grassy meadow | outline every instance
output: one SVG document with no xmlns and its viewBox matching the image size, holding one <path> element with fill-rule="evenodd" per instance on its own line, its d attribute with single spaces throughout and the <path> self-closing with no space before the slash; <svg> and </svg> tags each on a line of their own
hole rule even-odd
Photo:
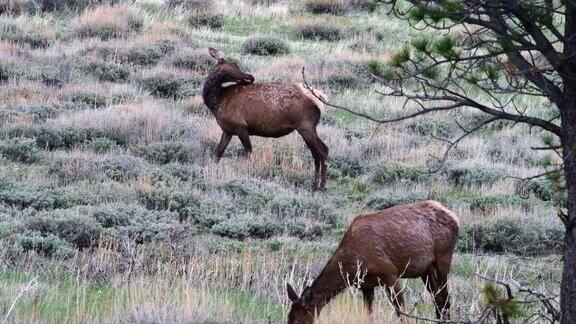
<svg viewBox="0 0 576 324">
<path fill-rule="evenodd" d="M 553 185 L 544 179 L 522 184 L 516 177 L 528 177 L 559 161 L 556 155 L 529 149 L 547 140 L 536 129 L 500 122 L 463 140 L 436 173 L 427 173 L 448 146 L 434 137 L 457 137 L 460 124 L 472 123 L 476 116 L 470 111 L 443 113 L 394 124 L 379 125 L 338 109 L 327 107 L 317 130 L 330 149 L 328 191 L 312 194 L 313 160 L 302 139 L 295 133 L 280 139 L 253 138 L 254 153 L 246 161 L 239 140 L 234 138 L 218 166 L 210 160 L 222 132 L 200 97 L 204 76 L 213 63 L 206 47 L 216 47 L 259 81 L 301 82 L 301 68 L 305 66 L 309 82 L 329 95 L 330 101 L 382 118 L 398 115 L 415 108 L 398 99 L 380 95 L 367 66 L 386 62 L 392 53 L 423 32 L 435 37 L 434 31 L 417 31 L 367 0 L 151 0 L 102 2 L 97 0 L 0 0 L 0 322 L 283 322 L 289 307 L 285 282 L 301 287 L 316 277 L 352 219 L 359 212 L 428 199 L 440 201 L 459 215 L 462 226 L 451 278 L 454 318 L 477 318 L 484 304 L 481 290 L 485 283 L 475 273 L 501 279 L 516 278 L 552 295 L 559 291 L 563 229 L 555 214 Z M 364 316 L 361 295 L 352 288 L 332 302 L 319 317 L 322 323 L 393 322 L 397 319 L 383 291 L 379 291 L 373 319 Z M 420 281 L 405 281 L 407 310 L 425 316 L 433 316 L 432 300 Z M 544 100 L 519 97 L 520 105 L 546 113 Z"/>
</svg>

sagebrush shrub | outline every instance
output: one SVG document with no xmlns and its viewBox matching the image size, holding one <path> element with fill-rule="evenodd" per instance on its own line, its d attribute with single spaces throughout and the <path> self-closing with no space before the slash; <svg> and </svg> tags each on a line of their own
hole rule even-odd
<svg viewBox="0 0 576 324">
<path fill-rule="evenodd" d="M 55 63 L 50 66 L 43 66 L 41 73 L 41 77 L 44 84 L 51 86 L 57 87 L 61 87 L 70 81 L 70 72 L 71 68 L 68 64 L 62 63 Z"/>
<path fill-rule="evenodd" d="M 104 160 L 100 164 L 100 166 L 108 178 L 118 181 L 124 181 L 137 178 L 140 173 L 145 167 L 145 162 L 141 159 L 127 155 L 121 155 L 117 156 L 113 156 Z"/>
<path fill-rule="evenodd" d="M 336 156 L 330 156 L 330 167 L 328 170 L 330 178 L 334 179 L 347 178 L 345 177 L 355 178 L 362 174 L 364 170 L 362 163 L 358 158 L 350 156 Z"/>
<path fill-rule="evenodd" d="M 4 19 L 0 20 L 0 38 L 10 42 L 21 44 L 26 44 L 33 48 L 44 48 L 52 44 L 55 40 L 55 36 L 49 25 L 42 20 L 22 18 L 22 19 L 15 21 Z"/>
<path fill-rule="evenodd" d="M 161 69 L 144 73 L 144 75 L 138 79 L 139 85 L 152 94 L 152 95 L 164 98 L 181 98 L 191 93 L 191 87 L 199 86 L 202 80 L 200 76 L 194 75 L 190 75 L 177 71 L 165 70 Z"/>
<path fill-rule="evenodd" d="M 16 14 L 14 15 L 23 14 L 32 14 L 36 13 L 39 9 L 38 4 L 33 0 L 0 0 L 0 14 Z"/>
<path fill-rule="evenodd" d="M 525 183 L 523 182 L 518 182 L 516 185 L 516 192 L 519 194 L 524 194 L 528 193 L 532 194 L 536 197 L 544 201 L 549 201 L 553 199 L 555 194 L 553 190 L 552 185 L 547 179 L 533 179 Z"/>
<path fill-rule="evenodd" d="M 447 178 L 450 182 L 456 186 L 478 186 L 486 184 L 491 184 L 503 178 L 503 175 L 496 170 L 490 169 L 485 167 L 477 166 L 452 166 L 443 171 L 443 173 Z"/>
<path fill-rule="evenodd" d="M 245 41 L 243 45 L 243 51 L 245 54 L 249 54 L 265 56 L 270 55 L 276 56 L 277 55 L 284 55 L 290 53 L 290 49 L 287 43 L 280 39 L 272 37 L 256 37 L 254 38 L 250 38 Z"/>
<path fill-rule="evenodd" d="M 472 198 L 470 201 L 469 208 L 474 212 L 490 212 L 496 208 L 501 207 L 516 206 L 520 207 L 525 210 L 528 210 L 532 207 L 529 201 L 520 197 L 516 195 L 482 195 Z"/>
<path fill-rule="evenodd" d="M 93 60 L 89 60 L 81 64 L 81 68 L 84 72 L 94 76 L 101 81 L 110 82 L 123 82 L 127 81 L 130 77 L 130 69 L 123 65 L 105 61 Z"/>
<path fill-rule="evenodd" d="M 68 212 L 64 211 L 52 211 L 39 214 L 33 218 L 26 221 L 26 228 L 31 231 L 40 233 L 44 235 L 53 235 L 62 239 L 80 249 L 90 247 L 98 242 L 102 228 L 93 218 L 81 215 L 73 211 Z"/>
<path fill-rule="evenodd" d="M 190 26 L 195 27 L 209 27 L 215 29 L 222 27 L 224 23 L 224 15 L 222 14 L 210 12 L 206 11 L 207 12 L 201 11 L 196 12 L 192 13 L 188 16 L 187 20 Z"/>
<path fill-rule="evenodd" d="M 26 233 L 19 233 L 15 235 L 13 242 L 11 242 L 11 252 L 16 258 L 20 254 L 26 253 L 29 251 L 34 251 L 39 254 L 46 257 L 51 257 L 59 259 L 72 257 L 76 252 L 74 245 L 53 234 L 48 234 L 37 232 L 28 232 Z"/>
<path fill-rule="evenodd" d="M 214 64 L 214 60 L 206 54 L 202 53 L 194 52 L 183 52 L 175 55 L 172 62 L 175 67 L 193 70 L 199 73 L 205 74 Z"/>
<path fill-rule="evenodd" d="M 522 221 L 514 219 L 498 219 L 495 221 L 485 221 L 481 222 L 465 223 L 460 230 L 460 238 L 457 247 L 458 250 L 465 253 L 510 253 L 529 256 L 538 255 L 547 255 L 551 253 L 563 253 L 563 229 L 559 226 L 552 224 L 542 224 L 535 221 Z"/>
<path fill-rule="evenodd" d="M 116 142 L 110 139 L 106 138 L 95 137 L 87 141 L 84 145 L 85 148 L 93 151 L 99 153 L 103 153 L 108 152 L 114 150 L 118 148 L 118 146 Z"/>
<path fill-rule="evenodd" d="M 76 104 L 82 104 L 94 108 L 98 108 L 106 106 L 108 99 L 104 91 L 98 88 L 96 88 L 90 85 L 83 85 L 75 84 L 77 85 L 67 86 L 62 89 L 62 96 L 66 99 Z"/>
<path fill-rule="evenodd" d="M 306 0 L 303 2 L 304 10 L 313 14 L 330 14 L 339 15 L 343 14 L 352 10 L 359 11 L 373 12 L 377 7 L 376 1 L 368 0 Z"/>
<path fill-rule="evenodd" d="M 273 236 L 281 234 L 283 231 L 282 225 L 274 221 L 268 220 L 246 219 L 239 219 L 235 220 L 227 220 L 214 225 L 211 229 L 212 232 L 221 236 L 241 240 L 248 238 L 258 238 L 262 239 L 269 238 Z"/>
<path fill-rule="evenodd" d="M 154 163 L 165 164 L 172 162 L 176 162 L 189 163 L 197 160 L 199 153 L 196 147 L 188 143 L 185 143 L 173 141 L 166 141 L 164 142 L 156 142 L 133 149 L 134 154 Z"/>
<path fill-rule="evenodd" d="M 171 8 L 182 7 L 190 10 L 197 11 L 209 11 L 214 9 L 213 0 L 169 0 L 165 3 Z"/>
<path fill-rule="evenodd" d="M 426 170 L 420 167 L 412 167 L 394 164 L 384 166 L 374 171 L 372 175 L 372 181 L 381 184 L 390 184 L 398 182 L 406 182 L 425 181 L 431 175 L 426 172 Z"/>
<path fill-rule="evenodd" d="M 119 57 L 124 61 L 129 63 L 146 66 L 154 65 L 158 63 L 159 61 L 165 54 L 162 49 L 158 46 L 153 44 L 137 44 L 130 47 L 124 51 L 119 53 Z"/>
<path fill-rule="evenodd" d="M 338 27 L 326 21 L 314 20 L 308 21 L 299 21 L 295 26 L 295 35 L 302 38 L 307 39 L 316 40 L 331 41 L 335 41 L 340 40 L 343 36 L 342 30 Z"/>
<path fill-rule="evenodd" d="M 7 158 L 12 161 L 16 162 L 33 163 L 39 160 L 42 156 L 38 148 L 34 139 L 20 138 L 14 138 L 4 141 L 0 141 L 0 155 Z"/>
</svg>

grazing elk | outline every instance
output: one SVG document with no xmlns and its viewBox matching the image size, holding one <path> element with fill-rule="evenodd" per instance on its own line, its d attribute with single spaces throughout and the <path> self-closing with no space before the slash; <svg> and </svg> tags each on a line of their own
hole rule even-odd
<svg viewBox="0 0 576 324">
<path fill-rule="evenodd" d="M 327 99 L 322 92 L 315 90 L 313 95 L 303 84 L 295 83 L 254 83 L 254 77 L 242 71 L 235 63 L 225 60 L 217 50 L 209 47 L 209 54 L 217 60 L 217 64 L 210 70 L 203 88 L 203 100 L 215 117 L 223 132 L 219 143 L 214 154 L 214 160 L 217 164 L 234 134 L 238 136 L 248 156 L 252 150 L 250 135 L 266 137 L 281 137 L 287 135 L 295 130 L 302 136 L 313 156 L 315 165 L 315 175 L 313 185 L 314 190 L 324 190 L 326 182 L 328 154 L 329 149 L 319 137 L 316 130 L 324 104 L 319 98 Z"/>
<path fill-rule="evenodd" d="M 287 284 L 288 295 L 293 304 L 288 315 L 288 323 L 313 323 L 314 318 L 329 301 L 351 284 L 356 284 L 362 291 L 366 309 L 371 315 L 375 287 L 384 285 L 399 316 L 404 304 L 399 278 L 422 278 L 428 291 L 433 295 L 436 307 L 436 317 L 448 319 L 450 306 L 447 282 L 453 251 L 458 238 L 459 222 L 457 215 L 435 200 L 423 202 L 397 206 L 383 210 L 357 216 L 348 229 L 336 250 L 316 280 L 298 296 L 291 286 Z"/>
</svg>

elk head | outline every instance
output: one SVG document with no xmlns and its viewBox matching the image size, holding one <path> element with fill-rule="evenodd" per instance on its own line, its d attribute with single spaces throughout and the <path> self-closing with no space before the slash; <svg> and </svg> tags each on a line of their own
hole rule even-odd
<svg viewBox="0 0 576 324">
<path fill-rule="evenodd" d="M 211 56 L 217 60 L 217 64 L 211 70 L 210 74 L 215 74 L 218 79 L 218 83 L 221 85 L 229 82 L 243 84 L 252 84 L 254 81 L 254 77 L 250 74 L 243 72 L 238 66 L 235 62 L 231 62 L 224 59 L 221 53 L 217 50 L 213 48 L 209 48 L 209 52 Z"/>
<path fill-rule="evenodd" d="M 302 296 L 298 296 L 290 284 L 287 284 L 287 291 L 289 299 L 292 301 L 292 305 L 290 311 L 288 315 L 288 324 L 312 324 L 314 320 L 315 309 L 310 303 L 312 299 L 312 295 L 310 287 L 306 287 L 302 293 Z"/>
</svg>

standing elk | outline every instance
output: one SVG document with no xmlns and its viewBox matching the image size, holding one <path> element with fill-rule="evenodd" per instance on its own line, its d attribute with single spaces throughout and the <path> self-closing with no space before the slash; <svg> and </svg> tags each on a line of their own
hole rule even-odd
<svg viewBox="0 0 576 324">
<path fill-rule="evenodd" d="M 329 149 L 319 137 L 316 130 L 324 104 L 319 98 L 326 100 L 326 96 L 318 90 L 310 90 L 301 83 L 254 83 L 254 77 L 240 69 L 236 63 L 227 61 L 216 49 L 209 48 L 210 55 L 218 61 L 210 71 L 205 82 L 202 95 L 205 103 L 215 117 L 223 132 L 219 143 L 214 154 L 214 160 L 217 164 L 234 134 L 238 136 L 248 156 L 252 150 L 250 135 L 278 138 L 287 135 L 295 130 L 301 135 L 312 154 L 315 165 L 315 175 L 313 185 L 313 190 L 325 190 Z"/>
<path fill-rule="evenodd" d="M 397 206 L 383 210 L 359 215 L 352 222 L 336 250 L 316 280 L 298 296 L 292 287 L 287 283 L 287 292 L 292 304 L 288 317 L 288 323 L 313 323 L 315 317 L 327 303 L 355 280 L 363 295 L 365 306 L 369 314 L 373 312 L 374 289 L 378 286 L 384 286 L 399 316 L 401 315 L 404 304 L 399 278 L 421 278 L 434 298 L 437 318 L 449 319 L 450 304 L 447 283 L 453 251 L 458 238 L 459 222 L 457 215 L 435 200 Z"/>
</svg>

